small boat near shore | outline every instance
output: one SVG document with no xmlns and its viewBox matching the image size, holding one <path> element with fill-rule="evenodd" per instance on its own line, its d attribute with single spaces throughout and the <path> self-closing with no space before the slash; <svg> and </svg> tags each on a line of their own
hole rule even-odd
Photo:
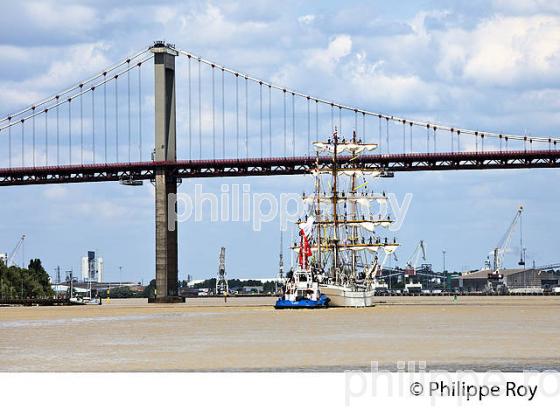
<svg viewBox="0 0 560 410">
<path fill-rule="evenodd" d="M 312 271 L 299 269 L 295 272 L 289 271 L 285 279 L 282 290 L 282 296 L 276 302 L 275 309 L 304 309 L 327 308 L 330 301 L 328 297 L 320 292 L 318 282 L 314 276 Z"/>
</svg>

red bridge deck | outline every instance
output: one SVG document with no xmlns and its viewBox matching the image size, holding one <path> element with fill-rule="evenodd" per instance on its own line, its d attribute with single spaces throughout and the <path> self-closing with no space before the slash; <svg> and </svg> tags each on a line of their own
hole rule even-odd
<svg viewBox="0 0 560 410">
<path fill-rule="evenodd" d="M 316 165 L 316 157 L 296 157 L 258 158 L 210 160 L 181 160 L 170 162 L 103 163 L 82 165 L 69 165 L 38 167 L 0 168 L 0 186 L 115 181 L 124 179 L 149 180 L 154 178 L 155 170 L 164 168 L 169 169 L 179 178 L 242 176 L 291 175 L 309 173 Z M 355 160 L 348 156 L 339 158 L 341 167 L 353 168 L 358 166 L 368 168 L 383 168 L 388 171 L 398 172 L 410 171 L 474 170 L 497 169 L 543 168 L 560 168 L 560 150 L 530 150 L 528 151 L 507 151 L 422 153 L 365 155 Z M 328 167 L 329 157 L 320 157 L 320 166 Z"/>
</svg>

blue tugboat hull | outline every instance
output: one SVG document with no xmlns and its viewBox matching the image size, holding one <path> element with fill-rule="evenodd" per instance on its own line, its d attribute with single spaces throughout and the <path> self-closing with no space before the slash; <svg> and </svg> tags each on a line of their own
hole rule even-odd
<svg viewBox="0 0 560 410">
<path fill-rule="evenodd" d="M 293 302 L 288 300 L 278 299 L 275 305 L 275 309 L 308 309 L 327 308 L 328 306 L 329 298 L 322 294 L 317 302 L 309 299 L 304 299 L 298 300 Z"/>
</svg>

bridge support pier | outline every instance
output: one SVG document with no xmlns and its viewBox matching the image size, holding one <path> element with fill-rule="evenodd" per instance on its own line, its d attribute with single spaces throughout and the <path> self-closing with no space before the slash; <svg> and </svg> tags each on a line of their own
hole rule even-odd
<svg viewBox="0 0 560 410">
<path fill-rule="evenodd" d="M 156 296 L 149 302 L 162 303 L 168 303 L 181 302 L 185 300 L 178 295 L 178 235 L 176 217 L 176 205 L 169 207 L 170 203 L 175 203 L 175 197 L 177 190 L 177 179 L 167 167 L 155 170 L 155 200 L 156 282 Z M 155 80 L 155 161 L 176 161 L 176 108 L 175 85 L 175 59 L 177 52 L 163 43 L 155 43 L 151 50 L 154 54 Z"/>
</svg>

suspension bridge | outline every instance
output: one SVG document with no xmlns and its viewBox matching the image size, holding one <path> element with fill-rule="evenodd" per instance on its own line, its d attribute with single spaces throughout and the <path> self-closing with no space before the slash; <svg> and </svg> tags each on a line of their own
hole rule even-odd
<svg viewBox="0 0 560 410">
<path fill-rule="evenodd" d="M 157 43 L 62 91 L 0 119 L 0 182 L 1 186 L 116 181 L 128 183 L 145 180 L 153 181 L 155 186 L 157 302 L 179 301 L 177 293 L 177 230 L 168 230 L 169 194 L 176 194 L 178 178 L 306 174 L 315 166 L 327 166 L 327 158 L 315 158 L 311 151 L 313 140 L 327 138 L 336 129 L 341 137 L 349 138 L 355 131 L 361 141 L 379 144 L 379 154 L 360 157 L 360 167 L 382 168 L 386 173 L 412 171 L 535 168 L 560 168 L 560 139 L 552 136 L 532 136 L 474 130 L 422 121 L 362 109 L 300 92 L 221 65 L 163 42 Z M 341 157 L 340 167 L 356 167 L 356 158 Z"/>
</svg>

